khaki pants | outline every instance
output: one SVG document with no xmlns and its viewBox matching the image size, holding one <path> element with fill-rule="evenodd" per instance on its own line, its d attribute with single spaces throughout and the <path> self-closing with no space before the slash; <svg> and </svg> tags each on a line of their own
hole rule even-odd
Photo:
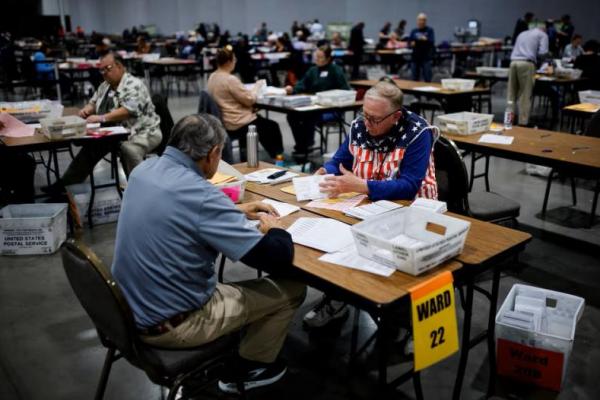
<svg viewBox="0 0 600 400">
<path fill-rule="evenodd" d="M 80 183 L 84 181 L 98 162 L 111 151 L 112 144 L 108 141 L 96 140 L 90 140 L 90 143 L 83 145 L 81 149 L 72 161 L 63 175 L 62 181 L 65 186 Z M 143 159 L 146 155 L 160 144 L 161 140 L 161 135 L 134 135 L 120 145 L 120 152 L 127 177 L 131 172 Z"/>
<path fill-rule="evenodd" d="M 535 66 L 533 63 L 526 61 L 512 61 L 510 65 L 508 87 L 508 101 L 512 100 L 514 105 L 518 105 L 519 125 L 527 125 L 529 121 L 533 88 L 535 81 L 534 75 L 535 73 Z"/>
<path fill-rule="evenodd" d="M 141 340 L 151 345 L 169 348 L 185 348 L 198 346 L 213 341 L 222 336 L 247 327 L 240 344 L 239 355 L 245 359 L 268 363 L 273 362 L 281 350 L 291 322 L 295 312 L 304 300 L 306 293 L 305 285 L 287 279 L 269 277 L 230 284 L 218 284 L 212 297 L 202 308 L 194 312 L 183 322 L 173 329 L 159 336 L 141 336 Z"/>
</svg>

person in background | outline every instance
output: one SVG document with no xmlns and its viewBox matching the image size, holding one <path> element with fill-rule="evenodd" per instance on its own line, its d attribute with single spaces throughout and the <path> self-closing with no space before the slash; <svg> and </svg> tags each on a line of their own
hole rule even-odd
<svg viewBox="0 0 600 400">
<path fill-rule="evenodd" d="M 161 143 L 160 118 L 156 113 L 148 90 L 142 80 L 128 73 L 120 56 L 111 52 L 100 58 L 99 69 L 104 78 L 104 82 L 100 85 L 87 105 L 79 111 L 79 116 L 86 119 L 87 123 L 100 123 L 121 124 L 130 131 L 129 138 L 120 145 L 121 158 L 127 175 L 143 160 L 145 156 Z M 48 194 L 57 195 L 64 192 L 65 186 L 83 182 L 93 168 L 112 149 L 110 142 L 99 140 L 91 140 L 89 144 L 84 145 L 73 160 L 64 174 L 55 184 L 41 189 Z"/>
<path fill-rule="evenodd" d="M 571 42 L 575 29 L 573 24 L 572 24 L 570 15 L 566 14 L 561 17 L 561 22 L 560 29 L 556 31 L 557 36 L 558 48 L 561 51 Z"/>
<path fill-rule="evenodd" d="M 514 45 L 516 42 L 517 38 L 520 33 L 524 31 L 529 30 L 529 24 L 533 22 L 534 14 L 531 12 L 526 12 L 523 17 L 518 19 L 515 25 L 515 26 L 512 38 L 512 44 Z"/>
<path fill-rule="evenodd" d="M 311 37 L 318 39 L 322 39 L 324 36 L 324 28 L 322 24 L 320 23 L 318 19 L 315 19 L 313 23 L 312 23 L 310 27 L 310 31 Z"/>
<path fill-rule="evenodd" d="M 404 38 L 406 31 L 406 27 L 407 21 L 403 19 L 401 20 L 400 20 L 394 32 L 395 32 L 398 38 L 402 40 Z"/>
<path fill-rule="evenodd" d="M 345 42 L 343 40 L 342 36 L 339 31 L 338 33 L 337 31 L 332 33 L 330 45 L 332 49 L 344 49 L 347 47 Z"/>
<path fill-rule="evenodd" d="M 76 36 L 81 39 L 82 39 L 86 36 L 85 35 L 83 28 L 79 25 L 77 25 L 76 30 Z"/>
<path fill-rule="evenodd" d="M 394 49 L 403 48 L 407 47 L 407 46 L 406 42 L 401 41 L 399 37 L 395 31 L 390 34 L 390 35 L 389 39 L 386 44 L 385 47 L 387 49 Z"/>
<path fill-rule="evenodd" d="M 437 187 L 432 149 L 436 138 L 436 133 L 425 119 L 403 107 L 403 93 L 390 78 L 384 78 L 365 93 L 362 115 L 352 122 L 349 136 L 337 151 L 331 160 L 318 170 L 316 174 L 335 174 L 331 177 L 326 177 L 324 182 L 320 184 L 321 191 L 334 197 L 343 193 L 354 192 L 367 194 L 370 200 L 414 200 L 417 196 L 437 200 Z M 345 303 L 324 296 L 321 302 L 312 310 L 305 315 L 303 322 L 308 328 L 320 328 L 334 321 L 346 318 L 349 311 Z"/>
<path fill-rule="evenodd" d="M 257 31 L 257 37 L 259 41 L 264 43 L 265 42 L 267 41 L 268 35 L 267 23 L 266 22 L 262 22 L 260 27 Z"/>
<path fill-rule="evenodd" d="M 513 102 L 513 104 L 518 105 L 519 125 L 526 126 L 529 120 L 533 87 L 535 82 L 534 75 L 536 70 L 536 66 L 544 60 L 549 54 L 548 36 L 543 25 L 536 27 L 523 32 L 518 36 L 511 54 L 511 61 L 509 71 L 508 92 L 508 100 Z"/>
<path fill-rule="evenodd" d="M 246 135 L 249 125 L 256 125 L 259 141 L 272 159 L 283 153 L 283 145 L 281 132 L 278 123 L 265 118 L 255 113 L 253 107 L 256 102 L 258 94 L 265 84 L 264 80 L 258 81 L 252 89 L 247 89 L 237 77 L 232 74 L 235 68 L 237 60 L 232 47 L 230 45 L 218 50 L 216 56 L 217 70 L 210 75 L 207 84 L 207 90 L 219 107 L 221 111 L 223 123 L 232 140 L 238 139 L 240 143 L 240 151 L 245 162 Z"/>
<path fill-rule="evenodd" d="M 568 58 L 574 60 L 584 52 L 582 45 L 583 39 L 580 34 L 574 34 L 572 38 L 571 43 L 567 45 L 564 49 L 562 56 L 564 58 Z"/>
<path fill-rule="evenodd" d="M 254 65 L 251 61 L 251 57 L 249 52 L 251 48 L 249 45 L 249 39 L 247 35 L 241 35 L 237 41 L 234 46 L 234 51 L 236 59 L 237 60 L 235 70 L 240 76 L 243 83 L 251 83 L 255 81 L 255 74 Z"/>
<path fill-rule="evenodd" d="M 184 117 L 175 125 L 164 155 L 144 161 L 133 173 L 123 198 L 117 228 L 112 273 L 132 311 L 138 335 L 143 342 L 153 346 L 175 349 L 193 348 L 211 342 L 223 336 L 243 329 L 236 357 L 226 368 L 218 383 L 219 389 L 227 393 L 237 393 L 236 381 L 241 381 L 247 390 L 268 385 L 281 379 L 288 369 L 279 355 L 295 312 L 305 298 L 306 286 L 290 279 L 294 250 L 292 239 L 277 219 L 277 211 L 271 206 L 259 201 L 236 205 L 216 187 L 208 181 L 217 171 L 227 133 L 218 119 L 207 113 Z M 268 277 L 226 284 L 217 283 L 215 260 L 220 253 L 234 261 L 240 260 L 251 267 L 267 271 Z M 258 229 L 248 225 L 248 219 L 259 220 Z"/>
<path fill-rule="evenodd" d="M 349 90 L 350 88 L 345 76 L 343 69 L 333 61 L 331 54 L 332 50 L 329 45 L 323 45 L 314 52 L 314 61 L 315 65 L 310 68 L 301 80 L 297 82 L 295 86 L 286 86 L 286 91 L 289 94 L 308 93 L 315 93 L 327 90 L 340 89 Z M 314 136 L 316 124 L 321 120 L 332 120 L 336 118 L 336 115 L 328 114 L 322 115 L 314 113 L 303 114 L 289 113 L 287 119 L 295 140 L 294 156 L 306 156 L 310 148 L 314 146 Z"/>
<path fill-rule="evenodd" d="M 583 46 L 583 54 L 576 58 L 574 65 L 575 68 L 582 70 L 582 77 L 588 79 L 588 83 L 586 89 L 600 90 L 600 74 L 597 72 L 600 71 L 600 43 L 596 40 L 588 40 Z"/>
<path fill-rule="evenodd" d="M 150 53 L 151 49 L 151 48 L 150 44 L 146 42 L 146 39 L 142 36 L 138 36 L 136 44 L 136 53 L 141 54 L 146 54 Z"/>
<path fill-rule="evenodd" d="M 364 51 L 364 47 L 365 43 L 363 30 L 365 26 L 364 22 L 359 22 L 351 29 L 349 43 L 348 48 L 352 53 L 352 68 L 351 79 L 358 79 L 359 77 L 360 65 Z"/>
<path fill-rule="evenodd" d="M 558 41 L 557 36 L 557 31 L 555 25 L 555 21 L 552 19 L 548 19 L 545 23 L 546 30 L 545 31 L 548 36 L 548 49 L 550 55 L 558 57 L 559 53 Z"/>
<path fill-rule="evenodd" d="M 295 36 L 297 31 L 301 29 L 301 27 L 297 20 L 294 20 L 290 30 L 290 34 L 291 36 Z"/>
<path fill-rule="evenodd" d="M 54 64 L 44 62 L 47 58 L 48 51 L 48 47 L 46 43 L 42 42 L 40 49 L 33 54 L 32 61 L 34 62 L 37 79 L 44 81 L 56 79 L 55 78 Z"/>
<path fill-rule="evenodd" d="M 385 48 L 385 46 L 389 38 L 391 30 L 391 22 L 386 22 L 379 32 L 379 36 L 378 34 L 379 39 L 377 48 Z"/>
<path fill-rule="evenodd" d="M 8 204 L 33 203 L 35 194 L 34 183 L 36 164 L 35 160 L 30 155 L 18 153 L 14 154 L 9 152 L 5 155 L 0 145 L 0 171 L 4 171 L 0 175 L 0 209 Z M 4 135 L 5 124 L 0 120 L 0 135 Z M 12 173 L 5 173 L 10 170 Z"/>
<path fill-rule="evenodd" d="M 427 82 L 431 82 L 432 78 L 432 62 L 435 50 L 435 36 L 434 31 L 431 27 L 427 26 L 427 17 L 424 13 L 420 13 L 417 17 L 417 27 L 411 31 L 409 38 L 413 51 L 412 58 L 412 79 L 417 81 L 422 79 Z"/>
</svg>

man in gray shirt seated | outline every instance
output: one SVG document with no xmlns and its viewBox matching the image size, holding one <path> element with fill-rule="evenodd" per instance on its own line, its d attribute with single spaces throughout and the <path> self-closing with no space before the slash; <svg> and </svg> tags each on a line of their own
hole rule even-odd
<svg viewBox="0 0 600 400">
<path fill-rule="evenodd" d="M 295 311 L 304 301 L 306 286 L 281 276 L 289 275 L 293 258 L 293 245 L 290 234 L 281 228 L 274 208 L 262 202 L 242 204 L 236 207 L 226 195 L 208 181 L 217 170 L 226 136 L 223 126 L 214 116 L 203 114 L 185 117 L 174 126 L 168 146 L 162 156 L 144 161 L 131 174 L 119 217 L 112 272 L 132 310 L 141 340 L 152 345 L 171 348 L 193 347 L 211 342 L 223 335 L 246 328 L 239 349 L 239 359 L 233 363 L 237 367 L 218 382 L 224 392 L 237 393 L 236 379 L 240 378 L 248 389 L 274 383 L 286 373 L 286 367 L 278 357 Z M 215 259 L 220 252 L 233 261 L 240 260 L 246 264 L 272 273 L 269 277 L 228 284 L 217 283 L 214 268 Z M 248 219 L 260 220 L 258 229 L 249 225 Z"/>
<path fill-rule="evenodd" d="M 535 76 L 536 66 L 548 53 L 548 37 L 544 28 L 541 24 L 540 26 L 524 31 L 518 35 L 511 56 L 511 62 L 509 71 L 508 94 L 508 100 L 518 104 L 519 125 L 527 125 L 529 121 L 531 102 L 531 98 L 535 81 Z"/>
</svg>

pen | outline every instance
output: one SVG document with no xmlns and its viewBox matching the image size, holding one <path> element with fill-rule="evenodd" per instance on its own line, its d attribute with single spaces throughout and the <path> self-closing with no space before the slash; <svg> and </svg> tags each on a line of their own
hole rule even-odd
<svg viewBox="0 0 600 400">
<path fill-rule="evenodd" d="M 282 171 L 278 171 L 268 176 L 267 175 L 267 179 L 275 179 L 280 177 L 286 174 L 288 172 L 284 170 L 280 170 Z"/>
</svg>

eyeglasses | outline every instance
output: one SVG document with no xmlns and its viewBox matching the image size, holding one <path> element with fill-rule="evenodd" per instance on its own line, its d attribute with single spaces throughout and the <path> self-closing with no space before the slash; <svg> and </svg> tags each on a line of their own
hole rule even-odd
<svg viewBox="0 0 600 400">
<path fill-rule="evenodd" d="M 103 74 L 105 74 L 109 72 L 114 68 L 115 64 L 110 64 L 104 67 L 100 68 L 100 72 Z"/>
<path fill-rule="evenodd" d="M 390 113 L 383 117 L 379 118 L 375 118 L 366 114 L 365 113 L 363 109 L 360 113 L 360 114 L 364 120 L 370 124 L 375 126 L 380 124 L 388 118 L 398 111 L 400 111 L 398 108 Z"/>
</svg>

